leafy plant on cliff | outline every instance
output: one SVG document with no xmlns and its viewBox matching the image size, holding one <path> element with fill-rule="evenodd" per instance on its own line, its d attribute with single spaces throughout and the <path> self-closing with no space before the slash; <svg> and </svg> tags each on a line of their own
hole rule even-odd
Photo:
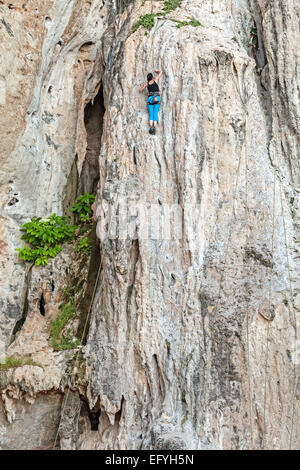
<svg viewBox="0 0 300 470">
<path fill-rule="evenodd" d="M 52 216 L 44 220 L 40 217 L 36 218 L 32 218 L 30 222 L 23 224 L 20 230 L 24 232 L 22 238 L 32 247 L 18 248 L 15 250 L 19 252 L 19 258 L 25 261 L 34 262 L 36 266 L 48 264 L 49 258 L 54 258 L 62 249 L 62 243 L 66 241 L 70 241 L 74 238 L 74 234 L 77 227 L 78 226 L 70 225 L 66 217 L 58 216 L 56 214 L 52 214 Z"/>
<path fill-rule="evenodd" d="M 194 18 L 192 18 L 189 22 L 187 21 L 182 21 L 174 19 L 172 19 L 170 20 L 178 24 L 175 26 L 178 28 L 180 28 L 184 26 L 191 26 L 195 27 L 202 26 L 200 22 Z"/>
<path fill-rule="evenodd" d="M 88 255 L 90 255 L 91 251 L 91 247 L 88 241 L 87 237 L 82 237 L 77 243 L 75 247 L 75 251 L 78 252 L 84 253 Z"/>
<path fill-rule="evenodd" d="M 182 2 L 182 0 L 167 0 L 164 2 L 163 11 L 167 14 L 174 10 L 180 6 Z"/>
<path fill-rule="evenodd" d="M 31 218 L 31 221 L 22 225 L 21 230 L 23 233 L 22 239 L 32 246 L 21 248 L 17 248 L 16 250 L 22 260 L 33 263 L 37 266 L 48 264 L 50 258 L 55 258 L 62 250 L 62 243 L 72 241 L 82 235 L 81 229 L 76 233 L 78 227 L 69 223 L 67 217 L 62 216 L 58 216 L 54 213 L 49 218 L 45 219 L 38 217 Z M 91 207 L 95 200 L 95 196 L 86 192 L 85 194 L 79 197 L 70 211 L 78 214 L 81 222 L 89 222 L 92 214 L 92 209 Z M 86 240 L 84 239 L 79 241 L 79 247 L 78 251 L 90 254 L 90 248 Z"/>
<path fill-rule="evenodd" d="M 250 31 L 250 46 L 256 48 L 258 44 L 257 29 L 256 27 L 252 27 Z"/>
<path fill-rule="evenodd" d="M 132 33 L 134 33 L 138 30 L 140 26 L 142 26 L 149 31 L 154 27 L 155 19 L 155 17 L 164 17 L 180 6 L 182 2 L 182 0 L 165 0 L 163 6 L 162 11 L 161 11 L 157 13 L 150 13 L 143 15 L 141 15 L 138 21 L 134 25 L 132 29 Z M 184 24 L 181 25 L 184 26 Z M 189 24 L 191 23 L 186 23 Z"/>
<path fill-rule="evenodd" d="M 60 310 L 56 318 L 52 320 L 51 319 L 49 332 L 50 334 L 50 342 L 54 350 L 59 351 L 77 348 L 81 341 L 77 338 L 75 338 L 71 328 L 70 328 L 65 331 L 66 326 L 70 320 L 75 316 L 75 309 L 74 298 L 73 296 L 69 302 L 61 306 Z"/>
<path fill-rule="evenodd" d="M 153 28 L 156 14 L 147 14 L 145 15 L 141 15 L 139 21 L 136 23 L 135 24 L 132 29 L 132 33 L 136 32 L 139 28 L 141 26 L 142 26 L 148 30 L 150 31 Z"/>
<path fill-rule="evenodd" d="M 86 192 L 85 194 L 79 197 L 74 205 L 71 209 L 71 212 L 79 214 L 80 220 L 81 222 L 85 222 L 89 220 L 92 214 L 92 210 L 91 206 L 95 201 L 95 196 Z"/>
</svg>

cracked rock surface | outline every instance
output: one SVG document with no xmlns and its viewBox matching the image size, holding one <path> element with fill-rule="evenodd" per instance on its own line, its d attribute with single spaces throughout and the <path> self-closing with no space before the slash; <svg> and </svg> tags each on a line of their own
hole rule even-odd
<svg viewBox="0 0 300 470">
<path fill-rule="evenodd" d="M 30 355 L 41 366 L 27 365 L 1 372 L 0 447 L 7 449 L 57 446 L 68 449 L 299 449 L 299 319 L 300 311 L 299 220 L 300 209 L 299 136 L 300 122 L 299 35 L 300 5 L 296 0 L 231 0 L 183 0 L 180 6 L 162 19 L 155 18 L 154 29 L 148 33 L 142 26 L 133 34 L 132 28 L 141 15 L 161 11 L 164 2 L 91 0 L 13 1 L 13 7 L 0 1 L 0 67 L 0 105 L 5 111 L 0 114 L 1 169 L 0 282 L 0 341 L 9 356 Z M 31 217 L 65 213 L 81 191 L 96 191 L 94 210 L 98 241 L 89 264 L 80 270 L 68 246 L 47 268 L 30 268 L 18 259 L 14 250 L 21 245 L 19 227 Z M 61 300 L 60 291 L 80 273 L 89 280 L 80 326 L 90 313 L 86 343 L 80 350 L 80 367 L 74 363 L 75 350 L 56 352 L 50 347 L 47 334 L 49 321 L 57 314 Z M 160 82 L 162 100 L 156 136 L 149 135 L 146 97 L 138 92 L 149 71 L 164 70 Z M 74 366 L 76 378 L 66 403 L 69 382 L 65 377 Z M 201 25 L 176 27 L 175 19 L 186 23 L 194 17 Z M 124 225 L 120 216 L 124 207 L 128 209 L 130 225 Z M 45 316 L 39 313 L 42 292 L 45 300 Z"/>
</svg>

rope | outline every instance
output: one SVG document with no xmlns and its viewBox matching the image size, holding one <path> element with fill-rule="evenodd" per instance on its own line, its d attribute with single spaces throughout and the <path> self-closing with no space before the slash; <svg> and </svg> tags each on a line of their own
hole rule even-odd
<svg viewBox="0 0 300 470">
<path fill-rule="evenodd" d="M 249 415 L 251 438 L 251 448 L 254 449 L 253 427 L 252 410 L 253 406 L 252 401 L 251 378 L 250 351 L 250 340 L 249 317 L 249 268 L 248 257 L 249 235 L 249 221 L 248 198 L 248 146 L 247 123 L 247 105 L 253 93 L 253 91 L 246 99 L 246 93 L 244 89 L 244 97 L 243 97 L 240 86 L 239 81 L 236 81 L 234 74 L 232 74 L 234 83 L 239 95 L 242 104 L 245 127 L 245 141 L 244 145 L 245 157 L 245 213 L 246 223 L 245 221 L 246 229 L 246 298 L 246 322 L 247 362 L 247 384 L 248 388 L 249 410 Z"/>
<path fill-rule="evenodd" d="M 288 248 L 287 233 L 285 219 L 284 207 L 283 202 L 283 195 L 281 177 L 280 179 L 280 185 L 279 183 L 280 190 L 281 210 L 283 222 L 285 243 L 287 263 L 288 267 L 288 273 L 290 296 L 294 322 L 295 338 L 294 353 L 296 356 L 297 350 L 297 321 L 294 309 L 293 300 L 293 293 L 291 277 L 291 272 L 290 268 Z M 293 387 L 292 404 L 292 409 L 291 428 L 290 437 L 289 448 L 291 451 L 292 445 L 293 433 L 295 412 L 296 388 L 297 384 L 296 361 L 296 357 L 294 357 L 294 364 L 293 375 L 294 383 Z"/>
<path fill-rule="evenodd" d="M 152 33 L 151 48 L 151 63 L 153 71 L 154 71 L 154 38 L 159 28 L 161 28 L 167 20 L 164 20 L 161 24 L 160 22 L 160 18 L 157 18 L 157 22 L 154 28 L 153 35 Z M 153 0 L 151 0 L 151 14 L 153 14 Z"/>
<path fill-rule="evenodd" d="M 291 271 L 289 257 L 288 245 L 286 224 L 283 200 L 283 193 L 281 177 L 279 179 L 281 211 L 284 233 L 286 255 L 288 271 L 288 275 L 290 296 L 294 323 L 295 337 L 294 353 L 296 356 L 297 350 L 297 320 L 296 315 L 294 310 L 293 297 L 293 292 L 291 276 Z M 294 379 L 293 391 L 292 400 L 292 409 L 291 428 L 290 437 L 289 448 L 291 451 L 292 445 L 293 434 L 294 424 L 295 410 L 296 390 L 297 381 L 296 364 L 296 357 L 294 357 L 293 379 Z M 277 145 L 278 139 L 278 122 L 277 118 L 278 114 L 277 100 L 278 98 L 276 93 L 276 104 L 275 108 L 276 116 L 275 121 L 276 135 L 275 148 L 278 156 L 278 149 Z"/>
<path fill-rule="evenodd" d="M 246 235 L 246 326 L 247 348 L 247 374 L 248 388 L 249 410 L 249 414 L 251 434 L 251 445 L 252 449 L 254 448 L 253 435 L 252 405 L 252 398 L 251 381 L 250 376 L 251 376 L 250 353 L 250 345 L 249 318 L 249 266 L 248 259 L 249 237 L 249 221 L 248 198 L 248 149 L 247 126 L 247 112 L 245 107 L 243 107 L 244 112 L 245 132 L 245 146 L 244 144 L 245 152 L 245 197 Z"/>
<path fill-rule="evenodd" d="M 213 315 L 212 338 L 211 343 L 214 343 L 215 318 L 220 306 L 221 294 L 222 287 L 227 266 L 228 258 L 229 245 L 232 233 L 235 203 L 237 198 L 237 191 L 239 179 L 242 151 L 240 151 L 238 166 L 236 175 L 235 188 L 232 206 L 232 215 L 225 253 L 224 267 L 221 274 L 218 292 L 218 298 L 216 306 L 213 311 Z M 236 81 L 234 74 L 232 73 L 234 83 L 242 104 L 245 127 L 245 142 L 244 149 L 245 147 L 246 191 L 245 197 L 246 225 L 246 254 L 249 241 L 248 228 L 248 153 L 247 128 L 247 104 L 250 99 L 252 94 L 246 99 L 243 98 L 239 84 Z M 246 321 L 247 353 L 247 361 L 248 381 L 249 409 L 251 436 L 251 444 L 253 448 L 253 434 L 252 411 L 252 398 L 250 376 L 250 359 L 249 336 L 249 273 L 248 264 L 247 262 L 246 275 Z"/>
<path fill-rule="evenodd" d="M 86 330 L 92 307 L 94 301 L 95 295 L 97 288 L 101 270 L 102 267 L 103 257 L 101 259 L 101 263 L 100 263 L 94 288 L 88 312 L 83 331 L 81 338 L 81 343 L 82 343 Z M 70 392 L 72 384 L 72 380 L 75 369 L 78 364 L 78 357 L 80 350 L 79 348 L 75 356 L 75 362 L 72 369 L 71 374 L 69 381 L 69 386 L 65 399 L 61 414 L 61 421 L 63 417 L 66 407 Z M 52 450 L 54 450 L 56 445 L 59 433 L 59 430 L 60 426 L 58 426 L 57 432 L 55 438 L 54 444 L 53 445 Z"/>
<path fill-rule="evenodd" d="M 92 297 L 89 308 L 83 331 L 81 338 L 81 343 L 83 339 L 86 331 L 86 330 L 91 311 L 95 296 L 99 280 L 102 267 L 103 263 L 103 257 L 102 255 L 100 264 L 98 269 L 97 276 L 93 291 Z M 62 407 L 61 418 L 62 420 L 67 403 L 68 398 L 69 396 L 72 383 L 70 383 L 69 386 L 63 408 Z M 78 355 L 80 351 L 79 348 L 76 354 L 74 366 L 73 366 L 71 374 L 71 380 L 73 375 L 75 369 L 75 365 L 76 367 L 78 363 Z M 52 450 L 54 450 L 58 438 L 59 430 L 59 426 L 58 428 Z M 119 194 L 115 194 L 115 203 L 118 203 L 119 198 Z M 124 174 L 121 176 L 124 177 Z M 125 167 L 124 170 L 125 172 Z"/>
<path fill-rule="evenodd" d="M 274 136 L 275 144 L 273 169 L 274 167 L 273 198 L 273 220 L 272 243 L 272 257 L 274 250 L 274 232 L 275 234 L 274 224 L 276 212 L 275 213 L 276 191 L 276 170 L 280 171 L 279 165 L 278 148 L 278 93 L 276 93 L 276 82 L 273 89 L 274 117 Z M 291 272 L 289 259 L 287 233 L 283 200 L 283 194 L 281 176 L 279 173 L 279 190 L 281 209 L 281 213 L 284 233 L 286 256 L 288 269 L 289 289 L 294 320 L 295 338 L 295 353 L 296 355 L 297 337 L 297 321 L 294 309 L 293 300 L 293 293 L 291 277 Z M 268 321 L 265 371 L 264 402 L 264 429 L 262 446 L 263 450 L 265 446 L 266 424 L 266 411 L 267 367 L 269 348 L 269 335 L 270 325 Z M 297 374 L 296 373 L 296 358 L 294 358 L 294 364 L 293 375 L 294 382 L 293 387 L 292 408 L 291 427 L 289 445 L 289 449 L 292 449 L 293 434 L 295 411 L 296 389 Z M 270 303 L 272 276 L 270 280 L 269 299 L 269 305 Z"/>
<path fill-rule="evenodd" d="M 232 195 L 231 217 L 229 227 L 228 235 L 226 243 L 225 253 L 221 275 L 218 288 L 217 301 L 216 305 L 212 312 L 211 342 L 211 350 L 215 340 L 215 319 L 220 307 L 221 295 L 223 284 L 228 263 L 228 257 L 230 241 L 232 236 L 235 217 L 235 203 L 236 203 L 239 184 L 241 164 L 242 158 L 242 149 L 239 153 L 238 163 L 235 176 L 235 180 L 234 189 Z M 204 393 L 204 403 L 203 410 L 200 417 L 200 422 L 206 409 L 207 391 L 206 381 L 205 380 Z M 240 98 L 243 105 L 243 110 L 247 103 L 244 103 L 239 87 L 237 87 L 233 73 L 232 73 L 235 85 Z M 211 370 L 211 357 L 209 356 L 209 362 L 208 366 Z"/>
<path fill-rule="evenodd" d="M 232 218 L 226 246 L 224 265 L 221 275 L 218 292 L 218 298 L 216 306 L 213 313 L 212 344 L 214 341 L 214 327 L 215 317 L 219 309 L 222 287 L 227 264 L 228 249 L 232 231 L 232 223 L 234 216 L 234 209 L 238 184 L 241 155 L 240 153 L 236 177 L 234 197 L 232 207 Z M 297 320 L 294 309 L 293 300 L 293 293 L 288 248 L 287 232 L 285 218 L 283 199 L 283 194 L 281 178 L 279 176 L 281 212 L 283 223 L 285 242 L 286 256 L 288 268 L 289 288 L 294 319 L 295 339 L 295 355 L 297 350 Z M 272 259 L 274 255 L 275 239 L 276 194 L 276 169 L 278 169 L 278 124 L 277 95 L 274 101 L 275 107 L 275 155 L 273 185 L 273 210 L 272 233 Z M 252 408 L 252 398 L 250 376 L 250 360 L 249 337 L 249 273 L 247 264 L 246 285 L 247 292 L 246 305 L 247 329 L 247 352 L 248 374 L 248 388 L 250 408 L 251 442 L 253 448 L 253 431 Z M 249 238 L 248 231 L 248 207 L 247 203 L 248 197 L 248 177 L 247 170 L 248 162 L 246 117 L 247 115 L 247 103 L 251 96 L 245 101 L 242 96 L 240 88 L 234 77 L 234 82 L 242 103 L 245 120 L 245 155 L 246 177 L 246 214 L 247 226 L 246 245 L 248 245 Z M 264 403 L 264 422 L 262 448 L 265 446 L 266 424 L 266 405 L 267 375 L 269 347 L 270 322 L 268 322 L 267 331 L 267 339 L 265 363 Z M 294 381 L 293 390 L 291 426 L 289 448 L 292 449 L 295 414 L 295 408 L 297 379 L 296 362 L 296 357 L 294 360 Z M 273 266 L 272 264 L 269 291 L 269 306 L 271 303 L 271 295 L 273 272 Z"/>
<path fill-rule="evenodd" d="M 279 172 L 279 191 L 281 208 L 281 212 L 284 234 L 286 256 L 288 273 L 289 290 L 294 324 L 295 338 L 294 353 L 297 354 L 297 320 L 294 308 L 293 299 L 293 292 L 291 274 L 291 270 L 289 258 L 289 249 L 288 244 L 286 223 L 283 199 L 283 193 L 281 175 Z M 280 173 L 279 161 L 278 142 L 279 131 L 278 118 L 278 93 L 276 93 L 277 83 L 274 84 L 273 92 L 274 114 L 274 128 L 275 152 L 274 173 L 277 168 Z M 292 405 L 291 429 L 290 434 L 289 445 L 289 449 L 292 449 L 293 437 L 294 424 L 295 412 L 296 388 L 297 384 L 296 357 L 294 357 L 293 378 Z"/>
<path fill-rule="evenodd" d="M 151 48 L 151 56 L 152 54 L 151 61 L 152 69 L 151 73 L 154 72 L 154 44 L 155 28 L 152 35 Z M 153 15 L 153 0 L 151 0 L 151 12 Z"/>
<path fill-rule="evenodd" d="M 270 322 L 268 320 L 267 324 L 266 343 L 265 363 L 264 394 L 264 401 L 263 422 L 263 426 L 262 449 L 266 448 L 265 447 L 265 440 L 267 428 L 266 423 L 266 408 L 267 386 L 268 367 L 269 349 L 270 326 Z M 273 199 L 272 222 L 272 235 L 271 254 L 272 252 L 271 260 L 275 259 L 274 258 L 275 225 L 276 207 L 276 172 L 277 162 L 273 166 Z M 271 307 L 271 297 L 273 274 L 273 260 L 270 275 L 269 292 L 268 296 L 269 306 L 269 310 Z"/>
</svg>

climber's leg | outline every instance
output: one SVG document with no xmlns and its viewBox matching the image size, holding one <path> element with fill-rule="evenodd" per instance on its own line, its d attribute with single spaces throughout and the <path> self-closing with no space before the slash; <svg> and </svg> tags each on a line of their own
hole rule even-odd
<svg viewBox="0 0 300 470">
<path fill-rule="evenodd" d="M 154 128 L 154 121 L 153 123 L 154 115 L 154 106 L 152 105 L 148 105 L 149 113 L 149 127 L 150 125 L 149 133 L 152 134 L 153 134 Z"/>
<path fill-rule="evenodd" d="M 154 127 L 156 127 L 158 119 L 158 114 L 160 107 L 160 97 L 158 97 L 159 103 L 158 103 L 153 106 L 154 110 L 154 114 L 153 118 L 154 122 Z"/>
<path fill-rule="evenodd" d="M 153 105 L 149 105 L 148 103 L 149 117 L 150 123 L 150 127 L 153 127 L 154 115 L 154 107 Z"/>
<path fill-rule="evenodd" d="M 154 123 L 154 127 L 156 127 L 158 120 L 158 114 L 160 106 L 160 104 L 157 104 L 153 106 L 154 110 L 154 111 L 153 115 L 154 113 L 153 119 Z"/>
</svg>

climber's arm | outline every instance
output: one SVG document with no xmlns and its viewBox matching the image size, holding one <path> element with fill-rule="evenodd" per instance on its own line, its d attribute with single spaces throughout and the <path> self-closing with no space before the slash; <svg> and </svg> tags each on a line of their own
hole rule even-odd
<svg viewBox="0 0 300 470">
<path fill-rule="evenodd" d="M 162 71 L 160 70 L 155 70 L 155 74 L 156 72 L 158 74 L 155 79 L 157 81 L 158 81 L 162 74 Z"/>
<path fill-rule="evenodd" d="M 148 83 L 145 84 L 140 86 L 140 87 L 139 91 L 142 92 L 144 91 L 148 84 Z"/>
</svg>

